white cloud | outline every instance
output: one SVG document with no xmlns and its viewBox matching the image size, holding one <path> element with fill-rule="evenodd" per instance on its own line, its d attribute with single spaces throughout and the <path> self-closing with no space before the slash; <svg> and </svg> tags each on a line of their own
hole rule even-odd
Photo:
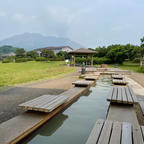
<svg viewBox="0 0 144 144">
<path fill-rule="evenodd" d="M 21 14 L 14 14 L 12 17 L 12 19 L 20 23 L 25 24 L 33 22 L 36 18 L 36 16 L 28 16 Z"/>
<path fill-rule="evenodd" d="M 4 12 L 0 12 L 0 17 L 2 17 L 6 16 L 6 13 Z"/>
</svg>

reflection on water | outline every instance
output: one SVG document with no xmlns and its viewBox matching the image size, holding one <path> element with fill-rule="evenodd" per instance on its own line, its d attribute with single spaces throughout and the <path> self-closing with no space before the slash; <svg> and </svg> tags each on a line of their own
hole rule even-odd
<svg viewBox="0 0 144 144">
<path fill-rule="evenodd" d="M 68 117 L 68 115 L 64 115 L 63 113 L 60 113 L 56 115 L 53 119 L 54 120 L 50 120 L 49 123 L 47 123 L 43 126 L 41 131 L 39 133 L 40 135 L 45 136 L 50 136 L 59 128 L 60 128 L 63 123 Z"/>
<path fill-rule="evenodd" d="M 72 105 L 62 112 L 61 112 L 55 116 L 50 120 L 43 126 L 26 139 L 19 143 L 38 144 L 84 144 L 86 141 L 97 119 L 102 118 L 104 119 L 106 116 L 108 107 L 108 103 L 106 100 L 111 84 L 111 78 L 109 77 L 101 76 L 94 87 L 91 87 L 89 91 L 84 95 L 82 96 L 75 102 Z"/>
</svg>

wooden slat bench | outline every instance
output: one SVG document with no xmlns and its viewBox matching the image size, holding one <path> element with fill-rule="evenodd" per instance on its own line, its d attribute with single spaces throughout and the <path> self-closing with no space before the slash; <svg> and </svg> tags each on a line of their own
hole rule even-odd
<svg viewBox="0 0 144 144">
<path fill-rule="evenodd" d="M 114 79 L 123 79 L 125 77 L 123 75 L 119 75 L 115 74 L 117 75 L 113 74 L 112 77 Z"/>
<path fill-rule="evenodd" d="M 66 102 L 69 97 L 67 96 L 51 95 L 44 95 L 39 97 L 24 103 L 23 103 L 18 106 L 22 109 L 27 110 L 39 111 L 44 112 L 50 112 L 52 111 L 59 106 Z"/>
<path fill-rule="evenodd" d="M 128 104 L 133 104 L 138 103 L 137 97 L 136 96 L 133 91 L 130 87 L 113 86 L 111 89 L 108 97 L 107 100 L 113 103 L 117 103 Z"/>
<path fill-rule="evenodd" d="M 113 84 L 118 85 L 126 85 L 127 83 L 125 79 L 113 79 L 112 82 Z"/>
<path fill-rule="evenodd" d="M 93 82 L 92 81 L 80 80 L 78 81 L 73 82 L 71 83 L 77 87 L 83 87 L 81 86 L 86 87 L 92 84 Z"/>
<path fill-rule="evenodd" d="M 131 125 L 130 123 L 126 122 L 121 122 L 106 120 L 99 119 L 96 123 L 86 143 L 87 144 L 144 144 L 144 126 L 139 126 Z"/>
<path fill-rule="evenodd" d="M 87 76 L 86 75 L 85 80 L 97 80 L 99 76 L 94 76 L 90 75 L 92 76 Z"/>
</svg>

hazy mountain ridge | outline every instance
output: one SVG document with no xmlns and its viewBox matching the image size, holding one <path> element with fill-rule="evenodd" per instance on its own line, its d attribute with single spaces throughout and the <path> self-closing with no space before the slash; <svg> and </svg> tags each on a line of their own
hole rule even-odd
<svg viewBox="0 0 144 144">
<path fill-rule="evenodd" d="M 25 48 L 27 50 L 32 50 L 38 48 L 40 48 L 50 46 L 69 46 L 75 49 L 82 47 L 83 47 L 83 46 L 67 38 L 56 37 L 52 36 L 44 36 L 40 34 L 36 33 L 23 33 L 25 34 L 16 35 L 6 39 L 0 41 L 0 46 L 6 45 L 10 45 L 16 47 Z"/>
</svg>

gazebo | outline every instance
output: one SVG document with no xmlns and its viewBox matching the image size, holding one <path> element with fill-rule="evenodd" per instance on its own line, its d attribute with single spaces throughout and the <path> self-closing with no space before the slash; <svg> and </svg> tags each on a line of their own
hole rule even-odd
<svg viewBox="0 0 144 144">
<path fill-rule="evenodd" d="M 73 57 L 74 65 L 75 67 L 75 57 L 78 56 L 88 56 L 86 57 L 91 56 L 91 66 L 93 66 L 93 56 L 96 52 L 97 51 L 88 50 L 90 49 L 80 48 L 81 49 L 74 50 L 68 53 L 71 54 L 74 58 Z"/>
</svg>

